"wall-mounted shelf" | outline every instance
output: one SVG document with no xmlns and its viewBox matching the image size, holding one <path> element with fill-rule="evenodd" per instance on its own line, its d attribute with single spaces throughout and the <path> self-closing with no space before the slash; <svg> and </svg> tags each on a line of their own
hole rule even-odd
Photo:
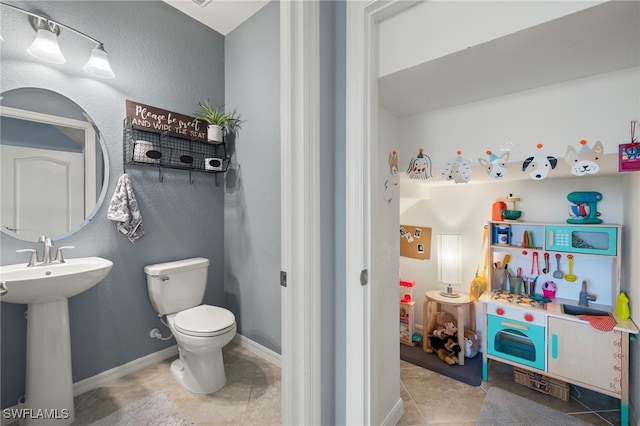
<svg viewBox="0 0 640 426">
<path fill-rule="evenodd" d="M 541 293 L 540 286 L 547 280 L 555 281 L 558 286 L 558 297 L 577 301 L 582 280 L 587 280 L 591 291 L 599 294 L 597 304 L 613 306 L 620 289 L 620 260 L 622 229 L 621 225 L 605 224 L 590 224 L 576 225 L 564 223 L 544 223 L 509 221 L 490 221 L 488 225 L 489 229 L 489 258 L 492 264 L 503 259 L 506 254 L 510 255 L 509 268 L 513 270 L 522 269 L 524 276 L 539 276 L 536 292 Z M 492 289 L 498 289 L 505 276 L 497 273 L 497 269 L 489 268 L 489 282 L 493 285 Z M 564 277 L 569 268 L 568 255 L 573 256 L 578 280 L 569 282 Z M 510 234 L 506 243 L 502 243 L 498 233 L 501 228 Z M 562 270 L 564 274 L 562 278 L 556 278 L 552 273 L 557 270 Z M 531 243 L 524 245 L 525 234 Z M 544 260 L 548 255 L 548 263 Z"/>
<path fill-rule="evenodd" d="M 123 135 L 123 164 L 124 170 L 129 165 L 157 167 L 159 171 L 159 178 L 162 182 L 162 169 L 166 168 L 218 174 L 226 172 L 229 166 L 230 160 L 226 150 L 225 142 L 216 144 L 181 138 L 164 133 L 154 133 L 129 124 L 129 120 L 125 119 Z M 190 183 L 194 182 L 190 175 Z M 220 185 L 216 180 L 216 186 Z"/>
</svg>

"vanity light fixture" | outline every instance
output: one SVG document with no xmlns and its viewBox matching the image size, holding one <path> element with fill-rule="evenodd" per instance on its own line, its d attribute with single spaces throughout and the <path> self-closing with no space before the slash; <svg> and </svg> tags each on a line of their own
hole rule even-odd
<svg viewBox="0 0 640 426">
<path fill-rule="evenodd" d="M 58 42 L 58 36 L 60 32 L 60 27 L 47 19 L 33 16 L 29 16 L 29 20 L 32 26 L 36 31 L 36 37 L 32 44 L 27 48 L 27 52 L 34 57 L 47 62 L 55 64 L 64 64 L 66 60 L 60 49 Z"/>
<path fill-rule="evenodd" d="M 115 75 L 111 68 L 107 54 L 102 43 L 100 43 L 92 50 L 91 55 L 87 63 L 83 66 L 83 70 L 98 77 L 109 79 L 114 78 Z"/>
<path fill-rule="evenodd" d="M 32 27 L 36 32 L 36 37 L 33 43 L 27 48 L 27 52 L 31 55 L 39 59 L 50 63 L 59 64 L 64 64 L 66 60 L 58 44 L 58 37 L 61 27 L 83 37 L 95 43 L 96 47 L 92 49 L 90 58 L 84 66 L 83 70 L 97 77 L 108 79 L 114 78 L 115 74 L 111 68 L 103 43 L 98 40 L 68 26 L 55 21 L 44 15 L 34 13 L 0 1 L 0 4 L 20 12 L 28 15 L 29 21 Z"/>
</svg>

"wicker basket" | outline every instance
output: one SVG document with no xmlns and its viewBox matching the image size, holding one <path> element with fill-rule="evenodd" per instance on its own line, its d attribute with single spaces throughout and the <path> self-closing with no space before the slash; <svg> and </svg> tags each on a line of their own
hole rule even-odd
<svg viewBox="0 0 640 426">
<path fill-rule="evenodd" d="M 513 378 L 516 383 L 523 385 L 542 393 L 550 395 L 562 400 L 567 401 L 569 400 L 570 392 L 570 386 L 568 383 L 536 373 L 515 367 L 513 368 Z"/>
</svg>

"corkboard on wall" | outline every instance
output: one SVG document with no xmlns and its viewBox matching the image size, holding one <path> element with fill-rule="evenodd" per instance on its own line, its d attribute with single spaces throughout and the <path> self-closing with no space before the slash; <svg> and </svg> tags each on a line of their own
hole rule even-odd
<svg viewBox="0 0 640 426">
<path fill-rule="evenodd" d="M 432 229 L 429 227 L 425 227 L 405 225 L 400 225 L 400 256 L 424 260 L 430 259 L 431 245 L 431 239 Z"/>
</svg>

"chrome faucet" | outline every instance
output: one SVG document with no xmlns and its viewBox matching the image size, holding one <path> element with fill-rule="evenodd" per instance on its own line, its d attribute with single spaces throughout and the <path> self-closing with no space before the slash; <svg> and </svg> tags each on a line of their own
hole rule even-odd
<svg viewBox="0 0 640 426">
<path fill-rule="evenodd" d="M 53 246 L 51 238 L 44 235 L 40 236 L 38 243 L 39 242 L 44 243 L 43 252 L 42 263 L 45 264 L 50 264 L 51 262 L 51 250 Z"/>
<path fill-rule="evenodd" d="M 582 283 L 582 288 L 579 295 L 579 305 L 582 306 L 588 307 L 589 300 L 590 301 L 596 301 L 597 297 L 588 293 L 586 288 L 587 284 L 585 280 L 583 280 Z"/>
<path fill-rule="evenodd" d="M 39 237 L 38 243 L 44 243 L 42 261 L 39 260 L 37 250 L 33 249 L 25 249 L 17 250 L 18 253 L 26 252 L 30 253 L 30 258 L 27 267 L 30 267 L 38 265 L 44 265 L 51 264 L 55 262 L 60 263 L 66 263 L 63 254 L 63 250 L 75 248 L 74 246 L 66 246 L 58 247 L 55 255 L 55 259 L 52 260 L 51 251 L 54 247 L 51 238 L 44 235 Z"/>
</svg>

